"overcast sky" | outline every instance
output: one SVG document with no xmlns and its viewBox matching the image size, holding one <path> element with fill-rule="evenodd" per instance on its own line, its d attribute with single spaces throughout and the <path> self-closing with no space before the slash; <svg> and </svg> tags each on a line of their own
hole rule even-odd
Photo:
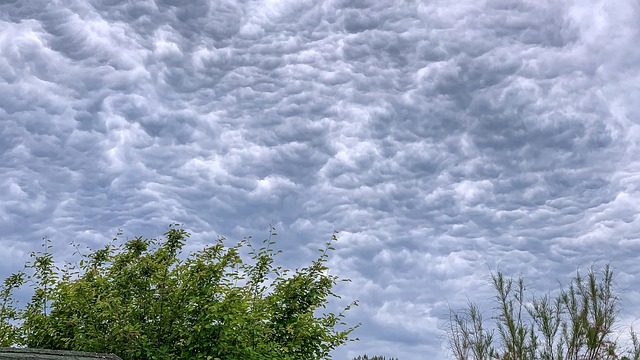
<svg viewBox="0 0 640 360">
<path fill-rule="evenodd" d="M 549 291 L 580 268 L 612 262 L 625 301 L 622 319 L 630 321 L 640 316 L 640 261 L 640 3 L 636 0 L 218 0 L 0 1 L 0 276 L 19 270 L 45 235 L 53 240 L 59 258 L 70 254 L 69 241 L 99 246 L 122 228 L 126 236 L 160 236 L 171 222 L 183 223 L 198 244 L 223 236 L 236 240 L 248 235 L 263 239 L 271 224 L 277 228 L 285 265 L 305 266 L 336 229 L 341 234 L 331 261 L 332 272 L 354 280 L 338 291 L 345 301 L 359 298 L 361 305 L 346 318 L 351 323 L 363 322 L 358 341 L 335 351 L 336 360 L 365 353 L 399 357 L 404 360 L 445 358 L 441 332 L 449 304 L 459 306 L 467 299 L 487 300 L 489 271 L 497 269 L 526 276 L 533 290 Z"/>
</svg>

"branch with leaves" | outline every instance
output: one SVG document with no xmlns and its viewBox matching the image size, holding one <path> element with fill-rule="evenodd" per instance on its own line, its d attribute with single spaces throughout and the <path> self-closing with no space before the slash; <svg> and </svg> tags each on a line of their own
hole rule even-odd
<svg viewBox="0 0 640 360">
<path fill-rule="evenodd" d="M 630 329 L 631 347 L 622 350 L 612 331 L 619 309 L 620 300 L 614 289 L 613 274 L 611 267 L 607 265 L 599 272 L 590 269 L 585 276 L 579 272 L 571 281 L 567 289 L 561 289 L 558 296 L 553 297 L 549 294 L 536 298 L 526 299 L 526 287 L 522 278 L 507 278 L 500 272 L 492 275 L 492 283 L 496 293 L 495 300 L 497 314 L 492 318 L 495 322 L 493 327 L 485 323 L 478 305 L 470 301 L 466 310 L 456 311 L 451 310 L 447 331 L 448 347 L 456 360 L 487 360 L 491 359 L 514 360 L 640 360 L 640 342 L 634 330 Z M 496 328 L 499 336 L 493 336 Z"/>
<path fill-rule="evenodd" d="M 175 223 L 160 239 L 135 238 L 121 242 L 121 232 L 105 247 L 82 254 L 78 263 L 60 269 L 55 266 L 49 241 L 45 240 L 43 251 L 32 253 L 33 261 L 27 264 L 26 269 L 6 279 L 0 291 L 0 338 L 2 346 L 16 346 L 112 353 L 126 359 L 205 359 L 209 360 L 272 359 L 328 359 L 332 350 L 354 339 L 349 336 L 359 325 L 349 326 L 344 321 L 345 314 L 356 301 L 339 313 L 323 312 L 331 298 L 340 298 L 331 289 L 340 281 L 348 281 L 328 274 L 327 260 L 337 238 L 334 234 L 321 251 L 321 255 L 308 266 L 292 271 L 274 265 L 276 255 L 280 253 L 273 250 L 275 229 L 271 228 L 269 236 L 256 250 L 248 238 L 229 246 L 227 240 L 223 238 L 197 252 L 180 256 L 190 234 Z M 33 286 L 34 295 L 24 308 L 19 308 L 12 291 L 26 284 Z M 246 246 L 249 250 L 249 260 L 240 256 Z"/>
</svg>

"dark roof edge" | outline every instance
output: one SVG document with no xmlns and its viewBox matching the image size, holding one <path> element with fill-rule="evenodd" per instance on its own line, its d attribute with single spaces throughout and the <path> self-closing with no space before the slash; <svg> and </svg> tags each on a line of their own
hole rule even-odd
<svg viewBox="0 0 640 360">
<path fill-rule="evenodd" d="M 80 356 L 90 358 L 100 359 L 117 360 L 122 360 L 121 358 L 113 354 L 109 354 L 90 352 L 73 351 L 61 350 L 39 349 L 25 348 L 0 348 L 0 354 L 5 353 L 14 353 L 33 354 L 35 355 L 40 354 L 45 355 L 76 356 Z"/>
</svg>

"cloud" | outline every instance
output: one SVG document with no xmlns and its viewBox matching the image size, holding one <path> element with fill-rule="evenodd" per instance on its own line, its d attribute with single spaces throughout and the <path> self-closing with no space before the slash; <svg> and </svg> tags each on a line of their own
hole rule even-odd
<svg viewBox="0 0 640 360">
<path fill-rule="evenodd" d="M 487 273 L 498 266 L 509 273 L 529 275 L 538 290 L 547 290 L 580 267 L 612 259 L 624 287 L 636 290 L 634 251 L 638 236 L 639 111 L 638 105 L 638 5 L 631 1 L 554 2 L 495 0 L 485 2 L 327 1 L 255 1 L 204 2 L 144 1 L 75 2 L 66 6 L 47 2 L 0 2 L 0 225 L 0 274 L 9 274 L 44 235 L 62 244 L 72 241 L 96 245 L 112 237 L 119 227 L 132 235 L 158 236 L 169 222 L 183 222 L 194 234 L 194 243 L 204 243 L 221 234 L 233 239 L 264 234 L 270 223 L 278 227 L 283 248 L 291 255 L 280 260 L 288 266 L 301 266 L 335 229 L 342 233 L 331 266 L 338 274 L 354 279 L 343 297 L 362 300 L 353 321 L 362 321 L 361 342 L 337 351 L 337 357 L 392 348 L 401 359 L 442 358 L 439 324 L 446 318 L 447 306 L 464 303 L 467 294 L 488 294 Z"/>
</svg>

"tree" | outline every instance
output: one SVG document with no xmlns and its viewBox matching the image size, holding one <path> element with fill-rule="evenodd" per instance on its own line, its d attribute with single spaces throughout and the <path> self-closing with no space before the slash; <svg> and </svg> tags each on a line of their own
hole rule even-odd
<svg viewBox="0 0 640 360">
<path fill-rule="evenodd" d="M 249 237 L 229 247 L 224 237 L 197 252 L 181 258 L 180 253 L 190 234 L 174 223 L 161 239 L 145 239 L 139 236 L 122 243 L 120 233 L 105 247 L 82 254 L 79 263 L 57 268 L 50 251 L 50 242 L 45 239 L 44 251 L 32 253 L 33 261 L 27 264 L 26 269 L 9 277 L 0 291 L 0 338 L 3 346 L 11 345 L 53 349 L 113 353 L 125 359 L 197 359 L 218 360 L 253 359 L 328 359 L 332 350 L 353 339 L 349 336 L 359 325 L 347 327 L 344 321 L 345 312 L 358 303 L 353 302 L 339 313 L 323 312 L 331 298 L 340 298 L 331 290 L 338 281 L 350 281 L 329 274 L 326 263 L 336 235 L 327 242 L 319 257 L 306 267 L 292 271 L 273 265 L 276 253 L 271 247 L 277 234 L 273 228 L 258 250 L 252 246 Z M 11 292 L 26 283 L 34 287 L 33 297 L 23 309 L 18 308 Z M 245 249 L 251 258 L 246 262 L 241 255 Z"/>
<path fill-rule="evenodd" d="M 590 269 L 585 276 L 579 272 L 571 281 L 567 289 L 561 289 L 556 297 L 548 293 L 541 297 L 528 299 L 523 278 L 507 278 L 500 272 L 491 275 L 495 293 L 494 302 L 496 311 L 494 327 L 488 327 L 484 320 L 479 306 L 469 300 L 466 310 L 450 311 L 450 320 L 447 327 L 447 337 L 449 349 L 457 360 L 478 360 L 493 359 L 516 360 L 615 360 L 640 360 L 640 342 L 632 328 L 630 332 L 631 345 L 623 350 L 614 334 L 613 328 L 619 309 L 620 300 L 614 289 L 612 269 L 607 265 L 599 272 Z"/>
<path fill-rule="evenodd" d="M 392 358 L 387 359 L 383 356 L 375 356 L 369 357 L 367 354 L 359 356 L 353 358 L 353 360 L 399 360 L 396 358 L 390 357 Z"/>
</svg>

